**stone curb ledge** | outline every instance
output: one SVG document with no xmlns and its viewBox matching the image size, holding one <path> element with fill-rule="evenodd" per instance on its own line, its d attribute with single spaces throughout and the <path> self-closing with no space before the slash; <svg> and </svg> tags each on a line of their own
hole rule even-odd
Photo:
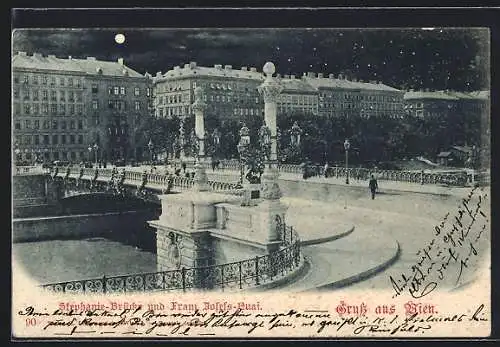
<svg viewBox="0 0 500 347">
<path fill-rule="evenodd" d="M 325 243 L 331 241 L 333 241 L 346 236 L 350 234 L 355 230 L 355 226 L 353 226 L 341 233 L 332 235 L 325 237 L 315 239 L 305 240 L 301 241 L 300 244 L 302 246 L 317 245 L 315 244 Z"/>
</svg>

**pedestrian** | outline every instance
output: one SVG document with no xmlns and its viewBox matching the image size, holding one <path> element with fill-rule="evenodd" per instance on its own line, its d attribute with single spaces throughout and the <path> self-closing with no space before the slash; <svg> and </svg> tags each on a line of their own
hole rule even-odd
<svg viewBox="0 0 500 347">
<path fill-rule="evenodd" d="M 378 187 L 377 181 L 373 174 L 372 174 L 369 182 L 369 186 L 371 193 L 372 201 L 375 197 L 375 194 Z"/>
<path fill-rule="evenodd" d="M 181 162 L 183 163 L 181 164 L 183 172 L 186 173 L 187 164 L 185 162 Z"/>
<path fill-rule="evenodd" d="M 324 177 L 327 178 L 328 178 L 328 174 L 329 166 L 328 162 L 325 162 L 324 169 Z"/>
</svg>

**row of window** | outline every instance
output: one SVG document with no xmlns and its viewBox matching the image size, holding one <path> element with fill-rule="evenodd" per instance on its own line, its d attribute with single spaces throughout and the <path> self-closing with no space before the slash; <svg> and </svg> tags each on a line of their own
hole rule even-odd
<svg viewBox="0 0 500 347">
<path fill-rule="evenodd" d="M 48 115 L 50 110 L 50 114 L 59 114 L 63 115 L 68 114 L 73 115 L 77 114 L 79 115 L 83 114 L 83 104 L 68 104 L 70 105 L 62 104 L 41 104 L 35 103 L 33 104 L 23 104 L 23 114 L 28 115 L 36 115 L 43 114 Z M 14 106 L 14 113 L 18 116 L 21 112 L 21 106 L 17 102 Z"/>
<path fill-rule="evenodd" d="M 25 119 L 22 123 L 21 120 L 16 120 L 14 126 L 15 130 L 46 129 L 59 130 L 64 130 L 68 129 L 75 130 L 73 129 L 83 130 L 83 121 L 79 119 L 76 123 L 75 120 L 70 120 L 69 122 L 65 120 L 45 120 L 41 121 L 37 119 L 33 120 L 29 119 Z"/>
<path fill-rule="evenodd" d="M 366 100 L 370 101 L 391 102 L 396 102 L 396 96 L 378 95 L 366 95 L 355 93 L 356 94 L 346 93 L 337 93 L 333 92 L 331 93 L 320 93 L 319 96 L 320 100 L 327 98 L 331 98 L 338 99 L 338 98 L 346 100 Z"/>
<path fill-rule="evenodd" d="M 83 91 L 78 91 L 52 90 L 41 90 L 36 89 L 32 90 L 24 88 L 22 90 L 22 100 L 31 100 L 35 101 L 42 100 L 49 100 L 49 95 L 51 101 L 65 101 L 74 102 L 76 101 L 81 102 L 83 99 Z M 20 98 L 20 88 L 14 88 L 13 93 L 14 100 Z"/>
<path fill-rule="evenodd" d="M 16 154 L 17 160 L 32 160 L 36 159 L 40 160 L 43 159 L 47 161 L 54 160 L 70 160 L 74 161 L 79 160 L 86 160 L 88 155 L 84 151 L 78 152 L 69 151 L 71 152 L 62 151 L 64 152 L 52 151 L 46 151 L 39 153 L 32 152 L 28 151 L 28 152 Z"/>
<path fill-rule="evenodd" d="M 16 145 L 60 145 L 58 144 L 65 145 L 67 144 L 72 145 L 78 144 L 80 145 L 84 144 L 84 139 L 83 135 L 65 134 L 56 134 L 50 135 L 46 134 L 42 135 L 35 134 L 35 135 L 16 136 Z"/>
<path fill-rule="evenodd" d="M 44 85 L 57 86 L 55 85 L 72 87 L 74 86 L 78 88 L 82 87 L 82 80 L 79 78 L 58 76 L 60 77 L 43 75 L 31 74 L 33 75 L 26 74 L 22 75 L 18 74 L 14 74 L 14 83 L 17 84 L 21 83 L 24 84 L 40 85 L 38 84 Z"/>
</svg>

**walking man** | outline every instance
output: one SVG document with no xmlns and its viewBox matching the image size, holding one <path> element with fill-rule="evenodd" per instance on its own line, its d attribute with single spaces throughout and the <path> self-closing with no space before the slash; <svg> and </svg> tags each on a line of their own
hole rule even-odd
<svg viewBox="0 0 500 347">
<path fill-rule="evenodd" d="M 377 180 L 375 178 L 373 174 L 372 174 L 369 182 L 369 186 L 371 193 L 372 201 L 375 197 L 376 190 L 378 189 L 378 187 Z"/>
</svg>

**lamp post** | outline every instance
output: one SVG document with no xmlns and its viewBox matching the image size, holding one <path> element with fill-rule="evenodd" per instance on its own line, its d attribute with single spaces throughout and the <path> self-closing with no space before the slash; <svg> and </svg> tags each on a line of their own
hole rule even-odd
<svg viewBox="0 0 500 347">
<path fill-rule="evenodd" d="M 345 155 L 346 173 L 346 184 L 349 184 L 349 179 L 348 162 L 348 154 L 350 146 L 350 143 L 348 139 L 347 138 L 344 142 Z"/>
<path fill-rule="evenodd" d="M 154 146 L 151 137 L 150 139 L 147 146 L 148 146 L 148 147 L 150 154 L 151 161 L 151 165 L 153 165 L 153 146 Z"/>
<path fill-rule="evenodd" d="M 237 146 L 238 151 L 240 158 L 240 178 L 239 182 L 241 186 L 243 183 L 244 169 L 244 165 L 243 165 L 245 157 L 246 157 L 250 143 L 250 137 L 249 133 L 250 133 L 249 129 L 244 123 L 243 125 L 239 132 L 240 138 L 239 142 Z"/>
<path fill-rule="evenodd" d="M 195 101 L 192 105 L 192 108 L 195 114 L 195 120 L 194 139 L 195 145 L 194 147 L 196 160 L 195 167 L 195 183 L 193 189 L 196 191 L 205 191 L 209 189 L 208 181 L 205 169 L 205 139 L 204 116 L 204 112 L 207 108 L 207 105 L 204 101 L 204 90 L 200 87 L 196 87 L 194 91 Z"/>
<path fill-rule="evenodd" d="M 98 161 L 98 152 L 99 146 L 96 144 L 98 143 L 94 144 L 93 148 L 95 152 L 95 163 L 97 169 Z"/>
</svg>

